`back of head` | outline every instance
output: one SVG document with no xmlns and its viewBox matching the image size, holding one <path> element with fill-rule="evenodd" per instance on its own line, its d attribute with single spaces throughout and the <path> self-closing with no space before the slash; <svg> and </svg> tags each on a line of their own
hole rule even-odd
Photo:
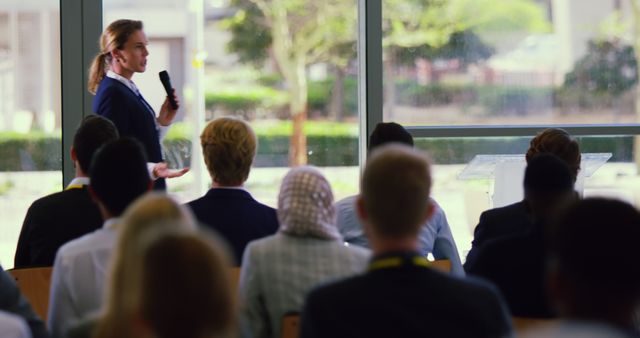
<svg viewBox="0 0 640 338">
<path fill-rule="evenodd" d="M 528 162 L 537 155 L 543 153 L 550 153 L 556 156 L 565 162 L 571 172 L 574 182 L 576 179 L 580 169 L 581 159 L 581 155 L 579 145 L 565 130 L 556 128 L 547 128 L 531 140 L 529 149 L 527 150 L 526 157 L 527 162 Z"/>
<path fill-rule="evenodd" d="M 90 175 L 91 179 L 90 186 L 92 190 L 102 204 L 114 217 L 118 217 L 122 214 L 129 204 L 149 190 L 150 182 L 147 166 L 147 159 L 141 144 L 136 140 L 129 138 L 122 138 L 105 145 L 95 155 L 91 165 Z"/>
<path fill-rule="evenodd" d="M 247 122 L 231 117 L 223 117 L 210 121 L 201 134 L 201 143 L 205 162 L 211 177 L 214 181 L 222 185 L 231 186 L 241 185 L 248 178 L 252 163 L 256 153 L 257 143 L 257 139 L 255 134 Z"/>
<path fill-rule="evenodd" d="M 406 146 L 395 144 L 383 146 L 373 152 L 366 165 L 361 182 L 361 197 L 365 211 L 370 221 L 371 225 L 379 235 L 391 238 L 405 238 L 417 235 L 428 212 L 428 201 L 432 182 L 430 165 L 426 155 Z"/>
<path fill-rule="evenodd" d="M 278 199 L 278 208 L 277 212 L 281 231 L 288 234 L 302 236 L 307 236 L 330 239 L 341 238 L 335 224 L 335 209 L 333 203 L 333 194 L 329 183 L 326 179 L 317 169 L 307 166 L 292 168 L 285 177 L 282 182 Z"/>
<path fill-rule="evenodd" d="M 398 143 L 413 147 L 414 143 L 413 137 L 401 125 L 394 122 L 382 122 L 377 124 L 369 139 L 369 151 L 371 152 L 380 146 L 391 143 Z"/>
<path fill-rule="evenodd" d="M 130 320 L 139 308 L 139 294 L 143 291 L 139 288 L 141 276 L 143 243 L 151 236 L 156 236 L 173 231 L 195 232 L 197 225 L 189 209 L 163 193 L 148 193 L 134 202 L 123 215 L 122 224 L 119 230 L 118 240 L 111 265 L 109 286 L 105 299 L 106 311 L 99 327 L 97 338 L 115 336 L 128 337 L 133 335 Z"/>
<path fill-rule="evenodd" d="M 525 198 L 530 206 L 535 217 L 547 217 L 552 212 L 569 200 L 568 199 L 574 195 L 574 179 L 569 169 L 565 163 L 554 155 L 548 153 L 544 153 L 536 156 L 529 161 L 525 171 L 524 184 Z"/>
<path fill-rule="evenodd" d="M 76 132 L 73 141 L 73 146 L 75 150 L 80 169 L 85 173 L 89 173 L 92 159 L 95 153 L 100 147 L 109 142 L 116 140 L 119 136 L 117 129 L 111 121 L 98 115 L 89 115 L 84 118 Z"/>
<path fill-rule="evenodd" d="M 230 336 L 235 326 L 235 312 L 234 295 L 231 289 L 228 270 L 229 260 L 214 237 L 186 233 L 162 236 L 152 241 L 144 251 L 143 257 L 141 308 L 142 318 L 157 338 L 197 338 Z"/>
<path fill-rule="evenodd" d="M 592 311 L 591 315 L 598 313 L 604 317 L 613 313 L 616 307 L 625 306 L 634 313 L 640 296 L 640 266 L 637 262 L 637 244 L 640 239 L 640 214 L 633 206 L 620 201 L 602 198 L 589 198 L 578 202 L 571 207 L 562 215 L 553 229 L 551 239 L 551 256 L 562 279 L 568 285 L 565 289 L 574 295 L 572 300 L 576 304 L 566 304 L 574 311 Z"/>
</svg>

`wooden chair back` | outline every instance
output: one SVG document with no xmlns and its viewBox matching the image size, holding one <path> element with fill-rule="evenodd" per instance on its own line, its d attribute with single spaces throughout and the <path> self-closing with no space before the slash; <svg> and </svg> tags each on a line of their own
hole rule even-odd
<svg viewBox="0 0 640 338">
<path fill-rule="evenodd" d="M 527 317 L 512 317 L 512 325 L 516 336 L 520 336 L 522 333 L 535 328 L 547 327 L 553 325 L 559 321 L 555 319 L 525 318 Z"/>
<path fill-rule="evenodd" d="M 282 338 L 298 338 L 299 336 L 300 330 L 299 326 L 300 316 L 298 313 L 293 313 L 287 314 L 282 318 Z"/>
<path fill-rule="evenodd" d="M 231 294 L 237 295 L 238 293 L 239 282 L 240 276 L 240 267 L 233 267 L 229 269 L 230 278 L 232 290 L 230 291 L 234 292 Z"/>
<path fill-rule="evenodd" d="M 47 318 L 52 271 L 52 267 L 41 267 L 37 268 L 31 268 L 11 269 L 7 271 L 15 280 L 21 292 L 29 302 L 36 313 L 46 322 Z"/>
<path fill-rule="evenodd" d="M 447 259 L 443 259 L 445 260 L 440 260 L 430 261 L 429 267 L 430 267 L 436 270 L 446 273 L 450 273 L 451 269 L 451 261 Z"/>
</svg>

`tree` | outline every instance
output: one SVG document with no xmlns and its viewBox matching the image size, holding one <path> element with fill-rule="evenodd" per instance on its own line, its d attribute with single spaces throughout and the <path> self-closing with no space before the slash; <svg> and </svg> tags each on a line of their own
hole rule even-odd
<svg viewBox="0 0 640 338">
<path fill-rule="evenodd" d="M 238 53 L 241 61 L 261 64 L 269 55 L 275 61 L 277 70 L 285 79 L 290 99 L 289 106 L 293 121 L 293 128 L 290 151 L 290 163 L 294 165 L 305 164 L 307 160 L 306 149 L 306 140 L 303 130 L 307 115 L 307 69 L 310 65 L 323 62 L 344 68 L 355 55 L 357 24 L 356 2 L 339 0 L 232 0 L 230 4 L 238 10 L 229 21 L 232 39 L 228 46 L 230 51 Z M 548 26 L 541 8 L 531 0 L 384 0 L 383 44 L 388 52 L 387 65 L 398 49 L 425 46 L 436 49 L 446 46 L 453 34 L 468 31 L 478 32 L 501 30 L 544 30 Z"/>
<path fill-rule="evenodd" d="M 290 100 L 289 106 L 293 121 L 293 129 L 290 145 L 290 165 L 307 164 L 306 139 L 303 128 L 307 117 L 307 66 L 323 62 L 331 62 L 338 63 L 340 52 L 347 45 L 355 43 L 356 19 L 356 9 L 349 1 L 335 0 L 312 1 L 302 0 L 235 0 L 231 2 L 238 10 L 232 21 L 231 28 L 234 37 L 229 45 L 231 51 L 238 53 L 243 61 L 259 62 L 264 60 L 267 55 L 271 55 L 276 63 L 277 69 L 286 82 Z"/>
</svg>

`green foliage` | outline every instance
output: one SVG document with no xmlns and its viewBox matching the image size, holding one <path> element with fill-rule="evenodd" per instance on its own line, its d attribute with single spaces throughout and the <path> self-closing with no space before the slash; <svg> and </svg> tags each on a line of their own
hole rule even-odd
<svg viewBox="0 0 640 338">
<path fill-rule="evenodd" d="M 417 58 L 425 58 L 430 60 L 441 59 L 458 59 L 465 65 L 489 58 L 494 52 L 494 48 L 484 43 L 473 31 L 467 30 L 452 33 L 446 44 L 436 47 L 426 44 L 414 47 L 406 48 L 398 48 L 396 52 L 396 60 L 400 63 L 409 65 L 413 65 Z"/>
<path fill-rule="evenodd" d="M 263 23 L 266 20 L 263 14 L 254 3 L 249 0 L 231 0 L 230 5 L 238 10 L 233 17 L 222 21 L 223 28 L 229 30 L 233 37 L 229 42 L 227 46 L 228 51 L 237 54 L 241 62 L 246 63 L 251 63 L 259 66 L 268 56 L 268 49 L 272 43 L 272 37 L 270 31 Z"/>
<path fill-rule="evenodd" d="M 287 101 L 287 94 L 277 90 L 267 87 L 247 87 L 235 89 L 227 88 L 223 90 L 205 93 L 205 105 L 206 109 L 211 110 L 220 109 L 232 113 L 252 111 L 259 107 L 266 109 L 272 109 L 286 105 Z"/>
<path fill-rule="evenodd" d="M 335 78 L 330 78 L 322 81 L 313 81 L 308 84 L 308 105 L 310 111 L 321 111 L 323 116 L 327 116 L 332 96 L 332 91 L 335 84 Z M 357 88 L 357 78 L 352 76 L 344 78 L 344 100 L 342 108 L 343 116 L 357 116 L 357 101 L 358 97 Z"/>
<path fill-rule="evenodd" d="M 565 76 L 564 88 L 576 88 L 592 95 L 596 95 L 605 96 L 609 94 L 615 98 L 635 86 L 638 81 L 638 77 L 637 70 L 638 66 L 633 47 L 616 42 L 604 41 L 590 41 L 588 45 L 588 51 L 584 57 L 577 61 L 572 71 Z"/>
</svg>

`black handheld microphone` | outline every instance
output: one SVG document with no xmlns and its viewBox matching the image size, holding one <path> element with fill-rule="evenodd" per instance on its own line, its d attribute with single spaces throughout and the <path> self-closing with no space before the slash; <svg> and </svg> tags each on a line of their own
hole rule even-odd
<svg viewBox="0 0 640 338">
<path fill-rule="evenodd" d="M 177 109 L 178 107 L 177 103 L 174 98 L 173 89 L 168 72 L 165 70 L 160 72 L 159 73 L 160 81 L 161 81 L 164 88 L 168 96 L 170 105 L 171 105 L 172 109 Z"/>
</svg>

